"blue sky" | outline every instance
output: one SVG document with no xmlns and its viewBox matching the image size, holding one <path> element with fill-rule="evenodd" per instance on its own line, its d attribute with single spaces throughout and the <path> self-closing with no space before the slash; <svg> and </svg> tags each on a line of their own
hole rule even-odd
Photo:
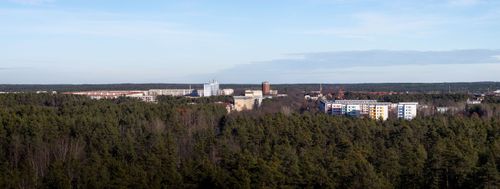
<svg viewBox="0 0 500 189">
<path fill-rule="evenodd" d="M 0 83 L 75 83 L 148 83 L 203 82 L 213 78 L 225 83 L 257 83 L 265 79 L 275 83 L 315 82 L 330 83 L 388 82 L 500 81 L 500 1 L 490 0 L 423 0 L 417 1 L 395 0 L 260 0 L 248 1 L 220 0 L 216 1 L 200 0 L 159 1 L 91 0 L 0 0 Z"/>
</svg>

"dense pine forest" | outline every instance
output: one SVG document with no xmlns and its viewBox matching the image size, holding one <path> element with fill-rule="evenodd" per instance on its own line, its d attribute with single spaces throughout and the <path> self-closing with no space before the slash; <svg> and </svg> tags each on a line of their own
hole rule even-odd
<svg viewBox="0 0 500 189">
<path fill-rule="evenodd" d="M 330 116 L 303 109 L 283 108 L 278 104 L 287 100 L 268 100 L 260 110 L 228 114 L 223 103 L 231 100 L 226 97 L 193 99 L 162 97 L 157 104 L 124 98 L 113 100 L 93 100 L 80 96 L 37 94 L 0 94 L 0 188 L 498 188 L 500 184 L 500 122 L 498 98 L 486 100 L 489 104 L 471 107 L 459 114 L 447 114 L 419 117 L 411 121 L 393 119 L 383 122 L 375 120 Z M 444 98 L 449 101 L 463 100 L 462 95 Z M 384 99 L 388 101 L 399 99 Z"/>
</svg>

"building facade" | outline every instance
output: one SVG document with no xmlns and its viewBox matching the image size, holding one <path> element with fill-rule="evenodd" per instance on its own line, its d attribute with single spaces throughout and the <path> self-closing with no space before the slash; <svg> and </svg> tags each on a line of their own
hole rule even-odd
<svg viewBox="0 0 500 189">
<path fill-rule="evenodd" d="M 257 102 L 256 104 L 256 99 L 250 96 L 235 96 L 233 97 L 234 103 L 234 109 L 237 111 L 251 110 L 254 109 L 255 106 L 258 106 Z"/>
<path fill-rule="evenodd" d="M 62 94 L 79 95 L 86 96 L 90 97 L 89 98 L 98 100 L 105 99 L 115 99 L 121 97 L 126 97 L 135 98 L 148 102 L 155 102 L 156 100 L 155 96 L 148 95 L 148 91 L 81 91 L 79 92 L 66 92 Z"/>
<path fill-rule="evenodd" d="M 234 94 L 234 89 L 222 89 L 220 90 L 219 91 L 219 95 L 226 96 L 230 96 Z"/>
<path fill-rule="evenodd" d="M 345 107 L 345 111 L 343 111 L 346 115 L 354 117 L 359 117 L 361 114 L 361 105 L 359 104 L 347 104 L 343 107 Z"/>
<path fill-rule="evenodd" d="M 398 118 L 409 120 L 414 119 L 417 115 L 418 102 L 399 102 L 397 108 L 397 114 Z"/>
<path fill-rule="evenodd" d="M 378 102 L 375 100 L 326 100 L 322 99 L 319 106 L 320 110 L 325 113 L 332 115 L 344 115 L 354 117 L 359 117 L 363 116 L 368 117 L 374 119 L 378 119 L 387 120 L 389 117 L 389 110 L 391 109 L 392 103 L 384 102 Z"/>
<path fill-rule="evenodd" d="M 198 90 L 192 89 L 151 89 L 147 91 L 150 96 L 158 96 L 162 95 L 167 96 L 198 96 L 197 91 Z"/>
<path fill-rule="evenodd" d="M 258 98 L 262 98 L 263 96 L 263 91 L 261 90 L 245 90 L 245 96 L 248 96 Z"/>
<path fill-rule="evenodd" d="M 385 121 L 386 120 L 389 118 L 389 105 L 387 104 L 383 104 L 377 103 L 379 104 L 373 104 L 369 106 L 369 113 L 370 111 L 369 117 L 372 119 L 380 119 Z"/>
</svg>

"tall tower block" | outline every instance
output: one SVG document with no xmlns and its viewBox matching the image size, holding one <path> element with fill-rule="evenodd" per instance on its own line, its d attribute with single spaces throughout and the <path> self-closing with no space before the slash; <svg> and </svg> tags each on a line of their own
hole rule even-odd
<svg viewBox="0 0 500 189">
<path fill-rule="evenodd" d="M 270 83 L 268 81 L 264 81 L 263 83 L 262 81 L 262 89 L 263 95 L 270 95 Z"/>
</svg>

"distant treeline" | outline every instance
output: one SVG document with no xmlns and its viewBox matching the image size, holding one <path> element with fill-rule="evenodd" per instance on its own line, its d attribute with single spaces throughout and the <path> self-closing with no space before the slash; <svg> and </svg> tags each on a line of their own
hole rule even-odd
<svg viewBox="0 0 500 189">
<path fill-rule="evenodd" d="M 454 93 L 481 92 L 486 92 L 500 89 L 500 82 L 464 82 L 462 83 L 377 83 L 355 84 L 322 84 L 323 92 L 334 92 L 341 88 L 342 88 L 346 91 L 358 91 L 375 92 L 382 91 L 405 92 L 427 92 L 446 93 L 450 92 Z M 14 91 L 59 91 L 63 92 L 68 91 L 105 90 L 143 90 L 161 88 L 187 88 L 191 87 L 197 89 L 201 89 L 203 88 L 202 84 L 110 84 L 78 85 L 4 85 L 0 85 L 0 91 L 5 91 L 9 92 Z M 319 90 L 320 84 L 275 84 L 271 83 L 271 88 L 276 89 L 284 93 L 309 91 L 314 90 Z M 231 88 L 236 89 L 239 94 L 245 89 L 259 89 L 261 85 L 255 84 L 222 84 L 221 88 Z"/>
<path fill-rule="evenodd" d="M 475 93 L 473 92 L 483 93 L 500 89 L 500 82 L 461 82 L 459 83 L 377 83 L 355 84 L 322 84 L 323 90 L 327 92 L 336 92 L 339 88 L 343 88 L 346 91 L 354 91 L 377 92 L 419 92 L 454 93 Z M 293 86 L 295 87 L 304 88 L 308 90 L 318 90 L 320 84 L 298 84 Z"/>
<path fill-rule="evenodd" d="M 81 96 L 37 94 L 2 94 L 0 100 L 0 188 L 494 188 L 500 186 L 500 114 L 486 116 L 481 106 L 476 106 L 463 115 L 438 115 L 430 117 L 420 117 L 412 121 L 392 119 L 382 122 L 375 120 L 333 116 L 305 111 L 301 113 L 285 109 L 275 112 L 265 112 L 270 108 L 278 108 L 272 103 L 287 103 L 287 98 L 266 100 L 267 105 L 255 111 L 227 114 L 223 104 L 213 102 L 226 101 L 226 97 L 191 99 L 164 97 L 160 98 L 158 104 L 142 102 L 136 99 L 94 100 Z"/>
</svg>

